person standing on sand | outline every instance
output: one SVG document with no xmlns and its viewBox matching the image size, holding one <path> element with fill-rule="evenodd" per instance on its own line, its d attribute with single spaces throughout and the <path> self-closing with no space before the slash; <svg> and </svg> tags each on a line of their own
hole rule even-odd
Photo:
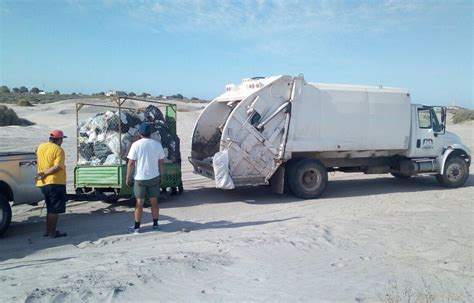
<svg viewBox="0 0 474 303">
<path fill-rule="evenodd" d="M 66 196 L 66 178 L 65 153 L 61 146 L 64 138 L 67 138 L 61 130 L 54 130 L 50 133 L 49 142 L 40 144 L 36 150 L 37 158 L 37 169 L 36 184 L 41 190 L 44 196 L 47 209 L 46 224 L 46 231 L 44 236 L 54 238 L 67 236 L 68 235 L 57 230 L 57 225 L 59 214 L 65 213 L 67 197 Z"/>
<path fill-rule="evenodd" d="M 162 175 L 164 171 L 164 159 L 165 155 L 161 143 L 150 138 L 151 132 L 151 125 L 143 123 L 139 127 L 139 131 L 140 139 L 132 144 L 127 157 L 128 159 L 126 180 L 128 186 L 133 187 L 136 200 L 135 215 L 134 213 L 135 222 L 134 226 L 130 227 L 129 231 L 135 234 L 139 234 L 143 211 L 143 205 L 146 198 L 150 200 L 153 222 L 153 230 L 158 230 L 158 222 L 159 212 L 158 199 L 160 191 L 160 184 L 162 179 Z M 133 171 L 135 171 L 135 177 L 132 178 Z"/>
</svg>

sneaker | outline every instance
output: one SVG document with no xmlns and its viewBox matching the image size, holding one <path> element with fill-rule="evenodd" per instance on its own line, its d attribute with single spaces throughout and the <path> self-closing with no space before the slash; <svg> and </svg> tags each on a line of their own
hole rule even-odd
<svg viewBox="0 0 474 303">
<path fill-rule="evenodd" d="M 50 234 L 49 237 L 52 238 L 66 237 L 67 235 L 68 234 L 63 232 L 57 231 L 56 230 L 55 234 Z"/>
<path fill-rule="evenodd" d="M 152 227 L 153 231 L 159 231 L 160 230 L 158 225 L 153 225 Z"/>
<path fill-rule="evenodd" d="M 129 232 L 129 233 L 134 234 L 139 234 L 140 232 L 140 228 L 135 229 L 134 227 L 130 227 L 128 228 Z"/>
</svg>

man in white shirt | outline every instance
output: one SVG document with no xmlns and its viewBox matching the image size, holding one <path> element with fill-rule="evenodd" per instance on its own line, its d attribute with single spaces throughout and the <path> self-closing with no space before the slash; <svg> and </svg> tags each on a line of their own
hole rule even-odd
<svg viewBox="0 0 474 303">
<path fill-rule="evenodd" d="M 127 185 L 134 188 L 134 193 L 136 198 L 135 217 L 135 225 L 129 229 L 135 234 L 140 233 L 140 228 L 143 212 L 143 205 L 146 198 L 148 198 L 150 202 L 152 210 L 153 226 L 153 230 L 158 230 L 158 221 L 159 213 L 158 198 L 160 191 L 160 185 L 164 168 L 164 161 L 165 155 L 161 143 L 150 138 L 151 132 L 151 125 L 143 122 L 139 127 L 139 134 L 141 138 L 132 144 L 128 156 L 127 174 L 126 179 Z M 132 176 L 133 171 L 135 171 L 134 179 Z"/>
</svg>

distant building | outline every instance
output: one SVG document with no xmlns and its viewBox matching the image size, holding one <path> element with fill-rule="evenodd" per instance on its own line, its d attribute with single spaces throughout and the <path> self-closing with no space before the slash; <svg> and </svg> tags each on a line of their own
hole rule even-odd
<svg viewBox="0 0 474 303">
<path fill-rule="evenodd" d="M 40 90 L 39 95 L 46 95 L 46 92 L 45 91 L 41 91 Z"/>
<path fill-rule="evenodd" d="M 105 95 L 108 96 L 127 96 L 126 92 L 122 91 L 108 90 L 110 91 L 107 91 Z"/>
</svg>

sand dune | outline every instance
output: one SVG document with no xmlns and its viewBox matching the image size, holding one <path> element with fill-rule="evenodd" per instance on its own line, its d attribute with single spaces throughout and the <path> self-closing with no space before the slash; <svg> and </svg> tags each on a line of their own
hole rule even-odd
<svg viewBox="0 0 474 303">
<path fill-rule="evenodd" d="M 79 201 L 70 203 L 66 214 L 61 217 L 60 227 L 70 235 L 60 239 L 46 239 L 42 237 L 45 211 L 43 205 L 14 207 L 14 221 L 6 238 L 0 240 L 0 302 L 154 302 L 158 301 L 201 302 L 245 301 L 286 302 L 380 302 L 399 297 L 401 302 L 407 301 L 407 296 L 439 302 L 473 302 L 473 297 L 474 183 L 472 174 L 464 187 L 450 190 L 438 187 L 433 177 L 416 177 L 409 180 L 398 180 L 387 175 L 331 174 L 327 191 L 320 199 L 303 201 L 292 196 L 272 194 L 267 187 L 240 188 L 230 191 L 215 189 L 212 181 L 193 174 L 191 164 L 183 161 L 184 195 L 169 198 L 161 202 L 160 232 L 151 232 L 149 208 L 144 217 L 144 234 L 127 235 L 127 228 L 132 222 L 133 207 L 128 200 L 112 204 Z M 19 115 L 37 124 L 29 127 L 0 127 L 1 151 L 34 150 L 39 143 L 45 141 L 51 128 L 61 128 L 71 137 L 63 144 L 67 154 L 68 180 L 72 185 L 72 170 L 75 164 L 75 105 L 73 100 L 25 108 L 12 106 Z M 181 138 L 183 159 L 189 156 L 191 131 L 203 105 L 179 104 L 178 131 Z M 448 129 L 459 134 L 470 148 L 474 150 L 473 125 L 448 125 Z"/>
</svg>

